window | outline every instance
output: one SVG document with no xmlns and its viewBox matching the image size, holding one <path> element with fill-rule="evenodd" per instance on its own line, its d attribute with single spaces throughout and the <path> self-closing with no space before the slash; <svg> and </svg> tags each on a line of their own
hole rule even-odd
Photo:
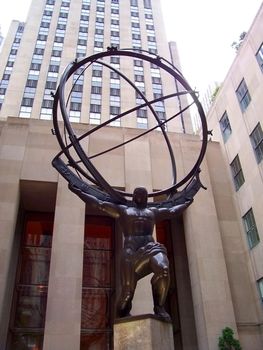
<svg viewBox="0 0 263 350">
<path fill-rule="evenodd" d="M 67 18 L 68 17 L 68 13 L 62 12 L 60 12 L 59 15 L 60 18 Z"/>
<path fill-rule="evenodd" d="M 112 88 L 110 88 L 110 95 L 113 96 L 120 96 L 120 89 Z"/>
<path fill-rule="evenodd" d="M 236 191 L 240 188 L 245 181 L 239 158 L 238 154 L 234 159 L 230 165 L 234 182 Z"/>
<path fill-rule="evenodd" d="M 20 23 L 18 27 L 17 32 L 21 33 L 22 32 L 24 31 L 24 24 Z"/>
<path fill-rule="evenodd" d="M 262 278 L 257 281 L 257 282 L 260 295 L 261 300 L 263 303 L 263 278 Z"/>
<path fill-rule="evenodd" d="M 111 24 L 114 25 L 118 26 L 119 24 L 119 20 L 115 19 L 111 19 Z"/>
<path fill-rule="evenodd" d="M 97 17 L 96 20 L 97 23 L 104 23 L 104 18 L 100 17 Z"/>
<path fill-rule="evenodd" d="M 93 104 L 91 104 L 90 107 L 90 112 L 93 113 L 101 113 L 101 105 Z"/>
<path fill-rule="evenodd" d="M 9 61 L 8 61 L 6 65 L 8 67 L 13 67 L 14 63 L 15 62 Z"/>
<path fill-rule="evenodd" d="M 225 112 L 219 122 L 224 142 L 226 142 L 231 134 L 232 132 L 231 126 L 228 117 L 227 112 Z"/>
<path fill-rule="evenodd" d="M 133 6 L 137 7 L 138 5 L 138 0 L 130 0 L 130 5 Z"/>
<path fill-rule="evenodd" d="M 256 58 L 260 67 L 263 73 L 263 43 L 262 43 L 256 55 Z"/>
<path fill-rule="evenodd" d="M 120 57 L 112 56 L 111 55 L 110 62 L 110 63 L 119 64 L 120 62 Z"/>
<path fill-rule="evenodd" d="M 46 16 L 52 16 L 52 11 L 48 10 L 44 10 L 44 13 L 42 13 Z"/>
<path fill-rule="evenodd" d="M 139 17 L 139 13 L 137 12 L 132 11 L 131 14 L 132 17 Z"/>
<path fill-rule="evenodd" d="M 64 30 L 66 29 L 66 24 L 58 23 L 57 25 L 57 29 Z"/>
<path fill-rule="evenodd" d="M 40 25 L 40 27 L 45 28 L 49 28 L 50 24 L 51 23 L 42 21 Z"/>
<path fill-rule="evenodd" d="M 92 72 L 92 76 L 95 77 L 102 77 L 102 71 L 101 70 L 93 69 Z"/>
<path fill-rule="evenodd" d="M 103 46 L 103 42 L 101 41 L 95 41 L 94 43 L 94 47 L 102 48 Z"/>
<path fill-rule="evenodd" d="M 1 79 L 5 80 L 9 80 L 10 78 L 10 74 L 3 74 L 3 78 Z"/>
<path fill-rule="evenodd" d="M 86 27 L 80 26 L 79 28 L 79 32 L 82 33 L 88 33 L 88 27 Z"/>
<path fill-rule="evenodd" d="M 70 105 L 70 110 L 75 111 L 81 111 L 81 103 L 75 102 L 71 102 Z"/>
<path fill-rule="evenodd" d="M 73 88 L 72 89 L 73 92 L 83 92 L 83 85 L 81 84 L 74 84 Z"/>
<path fill-rule="evenodd" d="M 251 100 L 251 98 L 246 84 L 244 79 L 243 79 L 240 84 L 236 91 L 236 94 L 241 108 L 242 112 L 244 112 L 248 106 Z"/>
<path fill-rule="evenodd" d="M 143 61 L 141 60 L 134 60 L 134 66 L 139 67 L 143 67 Z"/>
<path fill-rule="evenodd" d="M 259 243 L 259 237 L 253 212 L 252 208 L 243 216 L 243 220 L 245 231 L 246 231 L 249 248 L 251 249 Z"/>
<path fill-rule="evenodd" d="M 54 42 L 59 43 L 63 43 L 64 41 L 64 37 L 62 36 L 56 36 L 54 40 Z"/>
<path fill-rule="evenodd" d="M 87 45 L 87 40 L 83 39 L 78 39 L 78 45 L 85 46 Z"/>
<path fill-rule="evenodd" d="M 42 108 L 50 108 L 50 110 L 53 106 L 53 100 L 43 100 L 42 104 Z"/>
<path fill-rule="evenodd" d="M 91 86 L 91 93 L 94 94 L 101 94 L 102 90 L 102 88 L 98 86 Z"/>
<path fill-rule="evenodd" d="M 102 35 L 104 34 L 104 30 L 99 28 L 96 28 L 95 30 L 95 34 Z"/>
<path fill-rule="evenodd" d="M 89 349 L 113 349 L 112 338 L 112 330 L 113 318 L 112 307 L 114 304 L 113 294 L 114 278 L 114 242 L 113 238 L 114 230 L 114 220 L 110 218 L 101 216 L 87 216 L 85 221 L 84 242 L 83 272 L 82 283 L 82 299 L 81 322 L 81 331 L 80 350 Z"/>
<path fill-rule="evenodd" d="M 120 77 L 119 74 L 116 72 L 111 71 L 110 74 L 110 78 L 113 79 L 118 79 L 119 81 Z"/>
<path fill-rule="evenodd" d="M 152 8 L 151 4 L 151 0 L 144 0 L 144 8 L 152 9 L 150 8 Z"/>
<path fill-rule="evenodd" d="M 154 28 L 155 30 L 154 25 L 152 25 L 146 24 L 146 29 L 149 30 L 154 30 Z"/>
<path fill-rule="evenodd" d="M 155 84 L 161 84 L 161 78 L 159 77 L 152 77 L 152 83 Z"/>
<path fill-rule="evenodd" d="M 117 31 L 111 31 L 111 36 L 114 37 L 119 37 L 119 32 Z"/>
<path fill-rule="evenodd" d="M 143 82 L 144 80 L 144 76 L 142 75 L 135 75 L 135 81 L 138 82 Z"/>
<path fill-rule="evenodd" d="M 147 110 L 143 109 L 138 109 L 136 113 L 137 113 L 137 117 L 143 118 L 147 118 Z"/>
<path fill-rule="evenodd" d="M 55 90 L 56 88 L 56 82 L 54 81 L 46 81 L 46 83 L 45 88 L 48 89 Z"/>
<path fill-rule="evenodd" d="M 152 14 L 145 14 L 145 18 L 148 19 L 152 19 L 153 18 Z"/>
<path fill-rule="evenodd" d="M 136 22 L 132 22 L 131 24 L 133 28 L 140 28 L 140 24 Z"/>
<path fill-rule="evenodd" d="M 258 163 L 260 163 L 263 158 L 263 132 L 260 123 L 258 123 L 254 130 L 252 132 L 250 136 L 250 138 L 255 154 L 256 158 Z"/>
<path fill-rule="evenodd" d="M 52 65 L 52 63 L 49 67 L 49 72 L 56 72 L 56 74 L 59 70 L 59 65 Z"/>
<path fill-rule="evenodd" d="M 62 51 L 58 50 L 52 50 L 52 56 L 57 57 L 61 57 Z"/>
<path fill-rule="evenodd" d="M 37 84 L 37 80 L 29 79 L 28 79 L 26 83 L 27 88 L 28 87 L 31 87 L 36 88 Z"/>
<path fill-rule="evenodd" d="M 160 120 L 160 121 L 164 121 L 166 119 L 166 115 L 165 112 L 161 111 L 156 111 L 156 113 L 158 117 Z"/>
<path fill-rule="evenodd" d="M 114 106 L 110 106 L 110 114 L 112 115 L 116 115 L 120 114 L 120 107 Z"/>
<path fill-rule="evenodd" d="M 24 228 L 21 240 L 17 270 L 16 282 L 13 295 L 13 311 L 10 320 L 10 331 L 9 335 L 10 339 L 9 349 L 42 349 L 48 287 L 49 271 L 52 241 L 53 221 L 53 215 L 45 213 L 26 213 Z"/>
<path fill-rule="evenodd" d="M 36 63 L 31 63 L 30 68 L 30 70 L 35 70 L 40 71 L 41 65 L 42 64 Z"/>
<path fill-rule="evenodd" d="M 148 36 L 147 39 L 149 42 L 156 42 L 156 40 L 155 36 Z"/>
<path fill-rule="evenodd" d="M 22 106 L 31 107 L 33 106 L 33 103 L 34 99 L 32 98 L 23 98 L 22 101 Z"/>
</svg>

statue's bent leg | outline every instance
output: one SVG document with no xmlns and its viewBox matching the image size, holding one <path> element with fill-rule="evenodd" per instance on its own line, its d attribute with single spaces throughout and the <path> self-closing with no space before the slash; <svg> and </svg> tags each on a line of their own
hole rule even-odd
<svg viewBox="0 0 263 350">
<path fill-rule="evenodd" d="M 159 253 L 151 258 L 150 262 L 152 270 L 154 274 L 151 280 L 155 314 L 163 318 L 163 319 L 170 320 L 169 314 L 165 311 L 164 306 L 166 299 L 170 283 L 169 264 L 168 258 L 164 253 Z"/>
<path fill-rule="evenodd" d="M 132 307 L 132 301 L 134 294 L 137 282 L 136 275 L 135 277 L 134 265 L 131 259 L 129 258 L 124 258 L 122 261 L 121 280 L 122 286 L 121 293 L 117 306 L 117 313 L 119 317 L 121 317 L 130 316 L 130 312 Z"/>
</svg>

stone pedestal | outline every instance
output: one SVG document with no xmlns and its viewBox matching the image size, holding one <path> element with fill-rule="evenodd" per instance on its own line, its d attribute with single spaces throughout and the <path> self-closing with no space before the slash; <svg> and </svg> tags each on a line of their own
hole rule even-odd
<svg viewBox="0 0 263 350">
<path fill-rule="evenodd" d="M 161 320 L 157 317 L 153 315 L 148 314 L 133 317 L 129 317 L 117 320 L 114 325 L 114 350 L 158 350 L 162 349 L 169 350 L 174 350 L 174 346 L 172 326 L 171 322 L 165 322 Z"/>
</svg>

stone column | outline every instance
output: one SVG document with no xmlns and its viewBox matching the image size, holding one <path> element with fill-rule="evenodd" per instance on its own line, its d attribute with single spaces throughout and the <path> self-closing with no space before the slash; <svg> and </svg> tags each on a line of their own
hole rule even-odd
<svg viewBox="0 0 263 350">
<path fill-rule="evenodd" d="M 223 328 L 230 327 L 236 331 L 236 324 L 229 284 L 219 226 L 209 174 L 206 161 L 202 162 L 202 169 L 201 176 L 203 184 L 208 187 L 207 192 L 201 189 L 195 198 L 194 202 L 186 211 L 184 217 L 186 245 L 187 247 L 190 275 L 193 299 L 198 345 L 198 349 L 207 350 L 218 350 L 218 338 Z"/>
<path fill-rule="evenodd" d="M 84 236 L 85 204 L 67 188 L 67 184 L 61 176 L 59 176 L 54 224 L 50 270 L 48 292 L 44 341 L 44 350 L 74 350 L 79 349 L 80 343 L 81 311 L 82 289 L 83 251 Z"/>
<path fill-rule="evenodd" d="M 0 144 L 0 191 L 1 195 L 0 218 L 0 325 L 0 348 L 5 349 L 6 336 L 8 328 L 12 296 L 11 287 L 12 289 L 16 272 L 16 260 L 12 256 L 13 248 L 19 241 L 15 239 L 15 230 L 19 205 L 19 179 L 24 157 L 25 149 L 28 133 L 28 128 L 27 124 L 23 122 L 17 123 L 17 120 L 13 120 L 10 117 L 1 131 Z"/>
</svg>

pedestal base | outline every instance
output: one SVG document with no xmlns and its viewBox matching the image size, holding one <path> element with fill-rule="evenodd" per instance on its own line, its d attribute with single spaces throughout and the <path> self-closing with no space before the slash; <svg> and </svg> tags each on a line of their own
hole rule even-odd
<svg viewBox="0 0 263 350">
<path fill-rule="evenodd" d="M 173 334 L 172 329 L 172 324 L 161 320 L 157 317 L 153 315 L 142 315 L 140 316 L 128 317 L 116 320 L 114 327 L 114 350 L 174 350 Z"/>
</svg>

